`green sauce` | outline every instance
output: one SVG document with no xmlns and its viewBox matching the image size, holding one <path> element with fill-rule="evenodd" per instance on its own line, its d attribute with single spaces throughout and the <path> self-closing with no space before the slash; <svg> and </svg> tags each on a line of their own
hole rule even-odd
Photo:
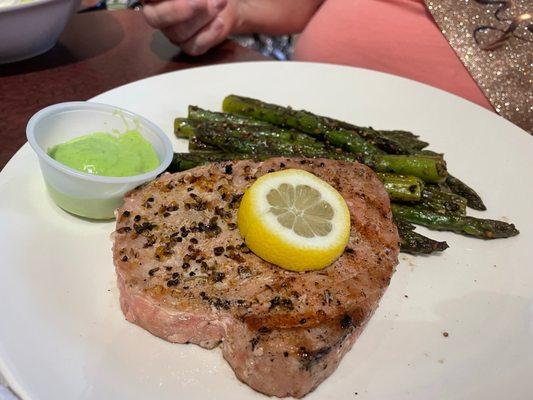
<svg viewBox="0 0 533 400">
<path fill-rule="evenodd" d="M 98 132 L 78 137 L 67 142 L 56 146 L 49 150 L 49 155 L 60 163 L 77 170 L 95 175 L 119 177 L 136 175 L 148 172 L 158 167 L 160 163 L 158 156 L 150 142 L 143 138 L 137 130 L 131 130 L 117 135 L 102 132 Z"/>
</svg>

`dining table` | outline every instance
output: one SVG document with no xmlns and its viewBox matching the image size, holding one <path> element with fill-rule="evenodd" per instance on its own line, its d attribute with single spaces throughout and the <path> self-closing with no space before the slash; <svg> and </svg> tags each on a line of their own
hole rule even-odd
<svg viewBox="0 0 533 400">
<path fill-rule="evenodd" d="M 26 141 L 25 128 L 30 117 L 41 108 L 59 102 L 87 100 L 103 92 L 136 80 L 168 72 L 189 68 L 224 63 L 266 60 L 260 53 L 241 46 L 234 41 L 227 40 L 201 57 L 190 57 L 183 53 L 161 33 L 148 25 L 139 11 L 127 9 L 111 11 L 102 10 L 77 14 L 73 16 L 54 47 L 46 53 L 30 59 L 10 64 L 0 65 L 0 171 Z"/>
</svg>

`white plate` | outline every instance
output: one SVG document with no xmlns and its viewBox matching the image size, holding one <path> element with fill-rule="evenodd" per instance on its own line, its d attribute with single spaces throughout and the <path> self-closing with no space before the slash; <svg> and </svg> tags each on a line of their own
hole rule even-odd
<svg viewBox="0 0 533 400">
<path fill-rule="evenodd" d="M 448 233 L 431 232 L 432 237 L 447 240 L 451 247 L 440 256 L 414 257 L 404 255 L 379 308 L 355 346 L 342 361 L 337 371 L 307 398 L 313 399 L 526 399 L 533 393 L 533 331 L 532 198 L 533 138 L 504 119 L 462 99 L 418 83 L 372 71 L 327 65 L 290 63 L 244 63 L 186 70 L 139 81 L 100 95 L 95 100 L 129 109 L 154 121 L 172 137 L 173 117 L 185 115 L 188 103 L 218 110 L 225 94 L 236 93 L 303 108 L 364 125 L 412 130 L 428 140 L 434 149 L 445 152 L 450 170 L 479 190 L 488 207 L 488 212 L 472 214 L 515 221 L 522 234 L 508 240 L 482 241 Z M 26 399 L 222 399 L 265 398 L 238 381 L 217 350 L 209 351 L 193 346 L 166 343 L 124 320 L 119 308 L 109 235 L 115 224 L 89 222 L 67 214 L 56 207 L 45 192 L 36 157 L 25 144 L 0 174 L 0 369 L 17 392 Z M 176 151 L 186 147 L 173 138 Z"/>
</svg>

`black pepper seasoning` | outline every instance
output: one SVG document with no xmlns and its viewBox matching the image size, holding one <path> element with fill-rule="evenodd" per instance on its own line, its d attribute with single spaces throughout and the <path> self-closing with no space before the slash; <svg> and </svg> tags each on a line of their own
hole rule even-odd
<svg viewBox="0 0 533 400">
<path fill-rule="evenodd" d="M 179 283 L 179 278 L 175 279 L 172 279 L 168 281 L 167 282 L 167 287 L 177 286 Z"/>
<path fill-rule="evenodd" d="M 340 322 L 341 328 L 345 329 L 351 326 L 352 326 L 352 321 L 353 323 L 351 316 L 350 316 L 347 314 L 345 314 L 342 318 Z"/>
<path fill-rule="evenodd" d="M 225 277 L 225 273 L 221 272 L 216 272 L 213 277 L 213 280 L 215 283 L 223 281 Z"/>
</svg>

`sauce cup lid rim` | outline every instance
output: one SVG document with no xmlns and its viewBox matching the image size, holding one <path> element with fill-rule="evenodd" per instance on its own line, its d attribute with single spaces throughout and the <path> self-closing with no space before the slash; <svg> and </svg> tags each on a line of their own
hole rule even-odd
<svg viewBox="0 0 533 400">
<path fill-rule="evenodd" d="M 170 140 L 163 130 L 146 118 L 136 113 L 115 106 L 94 102 L 75 101 L 59 103 L 44 108 L 33 115 L 28 122 L 26 129 L 26 135 L 30 145 L 39 158 L 48 164 L 66 174 L 85 180 L 100 183 L 123 184 L 139 182 L 140 183 L 153 179 L 167 168 L 172 160 L 173 152 L 172 144 Z M 68 110 L 88 110 L 119 111 L 131 118 L 138 118 L 140 122 L 154 132 L 163 142 L 165 149 L 165 154 L 158 167 L 153 170 L 142 174 L 120 177 L 106 176 L 89 174 L 69 167 L 57 161 L 47 154 L 36 141 L 34 134 L 35 127 L 41 119 L 59 112 L 67 111 Z"/>
</svg>

